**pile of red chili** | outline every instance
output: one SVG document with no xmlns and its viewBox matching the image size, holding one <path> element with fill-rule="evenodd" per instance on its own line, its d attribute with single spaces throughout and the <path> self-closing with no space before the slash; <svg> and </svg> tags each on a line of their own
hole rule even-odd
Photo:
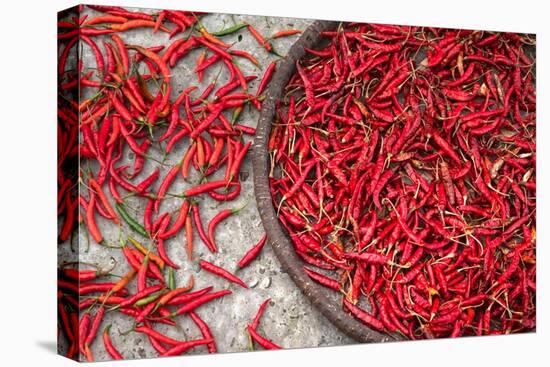
<svg viewBox="0 0 550 367">
<path fill-rule="evenodd" d="M 216 226 L 239 210 L 223 210 L 203 226 L 198 198 L 208 196 L 219 202 L 234 201 L 241 192 L 240 169 L 250 147 L 255 128 L 241 123 L 239 118 L 244 108 L 261 109 L 262 95 L 276 67 L 275 63 L 270 64 L 253 94 L 248 85 L 257 77 L 244 75 L 238 65 L 245 61 L 260 66 L 255 56 L 223 41 L 223 36 L 239 32 L 247 32 L 258 41 L 259 52 L 273 52 L 273 39 L 300 33 L 295 30 L 281 31 L 266 39 L 251 24 L 237 24 L 211 34 L 202 24 L 200 13 L 163 10 L 153 14 L 116 7 L 88 5 L 86 10 L 93 16 L 81 14 L 85 6 L 79 6 L 80 15 L 63 17 L 58 21 L 59 61 L 59 187 L 58 210 L 61 221 L 59 236 L 60 244 L 70 239 L 78 224 L 86 229 L 95 244 L 111 247 L 123 254 L 126 262 L 111 270 L 85 269 L 90 264 L 62 264 L 59 270 L 59 328 L 68 340 L 67 356 L 78 359 L 80 354 L 90 361 L 95 360 L 91 348 L 106 313 L 117 312 L 134 320 L 134 331 L 145 335 L 160 356 L 179 355 L 190 349 L 204 345 L 210 353 L 216 352 L 216 343 L 208 326 L 195 311 L 201 305 L 232 293 L 227 289 L 214 291 L 211 286 L 195 291 L 193 277 L 187 285 L 177 286 L 174 272 L 182 259 L 169 258 L 165 242 L 176 237 L 183 239 L 189 259 L 193 259 L 194 230 L 211 253 L 217 252 L 215 237 Z M 200 83 L 210 67 L 223 68 L 229 79 L 223 85 L 215 78 L 202 90 L 191 84 L 183 90 L 176 90 L 171 80 L 178 63 L 196 49 L 203 51 L 196 61 L 195 73 Z M 155 330 L 156 323 L 177 326 L 176 317 L 188 314 L 203 335 L 195 340 L 176 340 Z M 124 31 L 137 30 L 167 33 L 168 44 L 149 47 L 126 43 L 121 36 Z M 235 275 L 214 264 L 201 260 L 200 265 L 203 270 L 246 288 L 246 284 Z M 98 218 L 122 228 L 121 247 L 104 237 Z M 160 163 L 152 158 L 154 150 L 168 157 L 176 145 L 188 142 L 186 153 L 171 164 L 169 158 Z M 265 235 L 238 263 L 239 269 L 247 266 L 258 256 L 267 241 Z M 111 341 L 109 324 L 103 331 L 104 348 L 113 359 L 124 358 Z M 275 346 L 257 332 L 257 320 L 249 329 L 252 340 L 267 348 Z M 161 209 L 165 199 L 179 200 L 179 209 L 173 212 Z M 137 196 L 145 203 L 142 211 L 131 207 L 126 200 Z M 81 56 L 82 48 L 92 53 L 95 64 L 91 65 Z M 129 151 L 133 153 L 133 164 L 122 164 Z M 184 191 L 172 189 L 178 181 L 187 183 Z M 154 170 L 142 178 L 146 164 L 153 164 Z M 120 267 L 129 270 L 118 278 L 112 278 Z"/>
<path fill-rule="evenodd" d="M 373 329 L 398 334 L 410 339 L 504 334 L 533 330 L 536 324 L 536 252 L 535 248 L 536 194 L 536 113 L 534 36 L 508 33 L 345 23 L 336 30 L 322 33 L 324 44 L 316 49 L 308 49 L 305 57 L 296 63 L 296 72 L 289 80 L 284 98 L 280 101 L 268 144 L 273 169 L 269 180 L 275 208 L 310 279 L 342 295 L 342 308 Z"/>
</svg>

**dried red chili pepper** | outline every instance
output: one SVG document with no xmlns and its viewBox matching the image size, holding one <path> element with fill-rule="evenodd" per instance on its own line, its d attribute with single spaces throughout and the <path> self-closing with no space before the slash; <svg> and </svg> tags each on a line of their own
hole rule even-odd
<svg viewBox="0 0 550 367">
<path fill-rule="evenodd" d="M 239 285 L 244 288 L 248 288 L 248 286 L 239 278 L 233 274 L 222 268 L 206 261 L 201 259 L 200 264 L 201 268 L 211 273 L 219 276 Z"/>
</svg>

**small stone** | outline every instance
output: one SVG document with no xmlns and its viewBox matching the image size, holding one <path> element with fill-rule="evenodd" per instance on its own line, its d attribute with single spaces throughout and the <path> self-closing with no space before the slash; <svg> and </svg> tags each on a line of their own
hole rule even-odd
<svg viewBox="0 0 550 367">
<path fill-rule="evenodd" d="M 263 279 L 260 284 L 260 287 L 265 289 L 270 287 L 271 283 L 271 278 L 269 277 L 267 277 Z"/>
<path fill-rule="evenodd" d="M 255 288 L 258 284 L 259 283 L 258 279 L 254 278 L 249 284 L 249 288 Z"/>
<path fill-rule="evenodd" d="M 243 171 L 240 174 L 240 178 L 242 182 L 246 182 L 249 176 L 249 172 Z"/>
<path fill-rule="evenodd" d="M 140 357 L 140 358 L 144 358 L 146 357 L 146 353 L 144 349 L 143 348 L 139 348 L 137 352 Z"/>
<path fill-rule="evenodd" d="M 201 268 L 199 263 L 195 263 L 193 264 L 192 265 L 192 270 L 196 273 L 200 272 L 203 269 Z"/>
</svg>

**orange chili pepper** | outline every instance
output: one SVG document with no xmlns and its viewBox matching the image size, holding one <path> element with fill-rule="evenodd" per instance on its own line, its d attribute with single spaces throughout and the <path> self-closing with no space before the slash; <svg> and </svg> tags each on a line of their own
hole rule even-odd
<svg viewBox="0 0 550 367">
<path fill-rule="evenodd" d="M 149 259 L 155 263 L 162 269 L 164 268 L 165 264 L 164 260 L 163 260 L 158 256 L 155 254 L 151 252 L 140 243 L 134 239 L 130 237 L 128 237 L 128 239 L 139 251 L 145 255 L 149 254 Z"/>
</svg>

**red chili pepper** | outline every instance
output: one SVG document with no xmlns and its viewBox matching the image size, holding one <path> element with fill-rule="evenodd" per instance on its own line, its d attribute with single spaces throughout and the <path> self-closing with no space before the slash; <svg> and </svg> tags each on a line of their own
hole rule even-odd
<svg viewBox="0 0 550 367">
<path fill-rule="evenodd" d="M 219 88 L 215 93 L 215 95 L 216 99 L 220 99 L 234 90 L 241 85 L 241 80 L 234 80 L 230 79 L 230 82 L 229 82 L 225 85 Z M 258 77 L 254 76 L 246 76 L 248 77 L 244 77 L 244 79 L 247 83 L 256 79 Z"/>
<path fill-rule="evenodd" d="M 264 234 L 258 243 L 248 250 L 239 261 L 238 265 L 240 269 L 244 268 L 249 265 L 252 261 L 258 257 L 261 252 L 267 241 L 267 236 L 268 235 Z"/>
<path fill-rule="evenodd" d="M 232 55 L 219 46 L 212 43 L 205 39 L 205 38 L 198 37 L 197 36 L 196 41 L 200 43 L 209 49 L 223 58 L 228 60 L 232 60 Z"/>
<path fill-rule="evenodd" d="M 172 261 L 166 253 L 166 249 L 164 243 L 164 239 L 159 236 L 157 239 L 157 248 L 160 258 L 168 265 L 174 269 L 179 269 L 180 267 Z M 170 222 L 170 216 L 166 216 L 164 220 L 161 221 L 158 231 L 158 233 L 163 234 L 167 233 L 167 229 Z M 178 221 L 182 222 L 179 217 L 176 221 L 175 225 L 179 225 Z M 181 216 L 181 211 L 180 214 Z"/>
<path fill-rule="evenodd" d="M 96 59 L 97 69 L 99 74 L 102 75 L 104 74 L 105 65 L 103 56 L 99 48 L 95 42 L 85 34 L 81 33 L 81 39 L 90 46 L 93 52 Z"/>
<path fill-rule="evenodd" d="M 183 196 L 187 198 L 191 197 L 210 192 L 211 191 L 227 186 L 235 185 L 234 183 L 228 182 L 224 180 L 220 180 L 214 181 L 198 185 L 183 192 Z"/>
<path fill-rule="evenodd" d="M 179 171 L 179 166 L 176 165 L 168 172 L 160 186 L 156 196 L 157 196 L 157 200 L 155 202 L 154 206 L 155 212 L 158 212 L 160 205 L 160 200 L 162 200 L 167 192 L 169 188 L 175 179 Z"/>
<path fill-rule="evenodd" d="M 194 141 L 189 147 L 184 157 L 181 165 L 181 169 L 182 175 L 184 179 L 187 179 L 189 175 L 189 170 L 191 162 L 193 159 L 196 153 L 197 149 L 197 145 Z"/>
<path fill-rule="evenodd" d="M 222 268 L 206 261 L 201 259 L 200 264 L 201 268 L 211 273 L 219 276 L 230 281 L 239 285 L 244 288 L 248 288 L 248 286 L 239 278 L 233 274 Z"/>
<path fill-rule="evenodd" d="M 160 298 L 157 303 L 157 307 L 160 307 L 165 305 L 171 300 L 183 293 L 185 293 L 192 289 L 194 285 L 194 279 L 192 276 L 189 283 L 186 287 L 178 288 L 176 288 L 170 291 L 161 297 Z"/>
<path fill-rule="evenodd" d="M 370 314 L 362 310 L 358 307 L 354 305 L 346 299 L 344 297 L 344 306 L 357 318 L 368 326 L 380 331 L 384 331 L 384 325 L 380 321 Z"/>
<path fill-rule="evenodd" d="M 167 301 L 166 305 L 181 305 L 189 302 L 201 297 L 209 292 L 214 288 L 210 286 L 197 291 L 185 294 L 175 296 L 175 297 Z"/>
<path fill-rule="evenodd" d="M 150 20 L 142 19 L 134 19 L 123 23 L 116 24 L 110 24 L 110 29 L 118 32 L 122 32 L 136 28 L 147 27 L 155 29 L 156 25 L 154 21 Z M 158 28 L 165 32 L 169 32 L 168 28 L 161 26 Z"/>
<path fill-rule="evenodd" d="M 147 273 L 149 266 L 149 258 L 147 254 L 142 261 L 138 271 L 137 286 L 138 293 L 146 289 L 146 279 Z"/>
<path fill-rule="evenodd" d="M 209 224 L 208 227 L 208 238 L 210 243 L 214 245 L 214 247 L 218 247 L 216 246 L 215 235 L 215 229 L 218 224 L 230 216 L 235 214 L 239 212 L 239 211 L 243 209 L 243 207 L 239 208 L 231 209 L 225 209 L 221 211 L 215 216 L 211 219 Z"/>
<path fill-rule="evenodd" d="M 247 143 L 246 143 L 241 150 L 236 153 L 233 161 L 231 166 L 230 167 L 229 172 L 229 176 L 228 180 L 230 185 L 235 184 L 232 182 L 234 178 L 238 176 L 242 163 L 252 143 L 251 141 Z"/>
<path fill-rule="evenodd" d="M 205 130 L 217 119 L 221 112 L 224 106 L 220 104 L 215 107 L 214 111 L 209 114 L 199 125 L 194 128 L 190 135 L 190 139 L 195 139 Z"/>
<path fill-rule="evenodd" d="M 259 85 L 258 86 L 256 94 L 257 97 L 261 95 L 269 83 L 275 71 L 277 66 L 276 62 L 272 62 L 266 69 L 262 78 Z"/>
<path fill-rule="evenodd" d="M 197 203 L 192 203 L 191 208 L 195 225 L 196 228 L 200 238 L 207 248 L 213 253 L 217 252 L 217 249 L 214 243 L 211 243 L 208 237 L 204 231 L 204 227 L 203 227 L 201 218 L 200 216 L 199 207 Z"/>
<path fill-rule="evenodd" d="M 85 354 L 85 342 L 86 338 L 84 336 L 88 335 L 90 324 L 90 313 L 86 312 L 81 318 L 79 323 L 78 334 L 81 338 L 80 337 L 78 342 L 79 346 L 79 349 L 81 353 Z"/>
<path fill-rule="evenodd" d="M 304 70 L 303 69 L 299 62 L 297 60 L 296 64 L 296 68 L 302 80 L 305 92 L 307 104 L 311 107 L 315 107 L 315 98 L 313 90 L 313 86 L 311 82 L 307 77 Z"/>
<path fill-rule="evenodd" d="M 88 345 L 87 346 L 91 345 L 94 340 L 96 336 L 105 313 L 105 308 L 102 306 L 100 306 L 96 313 L 96 314 L 90 326 L 88 333 L 84 335 L 81 336 L 85 338 L 84 345 Z"/>
<path fill-rule="evenodd" d="M 309 277 L 318 283 L 328 288 L 338 291 L 340 290 L 340 286 L 339 282 L 335 280 L 325 276 L 310 269 L 304 267 L 304 270 Z"/>
<path fill-rule="evenodd" d="M 88 230 L 95 242 L 99 244 L 103 243 L 103 237 L 96 223 L 95 218 L 95 195 L 92 191 L 89 203 L 86 210 L 86 221 L 88 226 Z"/>
<path fill-rule="evenodd" d="M 262 336 L 253 328 L 249 325 L 247 329 L 252 339 L 257 343 L 264 348 L 270 350 L 274 350 L 281 349 L 283 348 L 268 339 Z"/>
<path fill-rule="evenodd" d="M 202 335 L 204 340 L 210 340 L 212 341 L 207 344 L 208 352 L 212 354 L 217 352 L 216 344 L 213 336 L 208 325 L 194 312 L 190 312 L 189 315 L 191 318 L 195 323 L 201 332 Z"/>
<path fill-rule="evenodd" d="M 263 301 L 258 310 L 250 326 L 254 329 L 256 330 L 258 328 L 260 321 L 261 318 L 268 304 L 271 300 L 270 298 L 269 298 L 264 301 Z"/>
<path fill-rule="evenodd" d="M 177 345 L 169 349 L 165 352 L 160 355 L 162 356 L 173 356 L 180 355 L 188 350 L 197 346 L 208 344 L 212 343 L 213 339 L 201 339 L 197 340 L 193 340 L 184 342 L 181 342 Z"/>
<path fill-rule="evenodd" d="M 290 29 L 286 30 L 282 30 L 275 33 L 270 37 L 274 39 L 279 38 L 286 37 L 298 34 L 302 32 L 301 30 L 295 29 Z"/>
<path fill-rule="evenodd" d="M 165 232 L 161 232 L 159 236 L 160 239 L 166 239 L 171 237 L 175 235 L 182 229 L 185 224 L 189 210 L 190 204 L 188 200 L 184 200 L 179 212 L 178 216 L 176 220 L 173 224 L 171 228 L 166 230 Z"/>
<path fill-rule="evenodd" d="M 269 52 L 273 51 L 272 50 L 272 46 L 252 25 L 248 24 L 247 23 L 247 27 L 252 36 L 256 39 L 257 42 Z"/>
<path fill-rule="evenodd" d="M 309 173 L 316 163 L 312 161 L 310 163 L 306 164 L 300 177 L 295 181 L 293 185 L 283 196 L 283 200 L 291 198 L 300 188 L 306 180 Z"/>
<path fill-rule="evenodd" d="M 181 343 L 181 341 L 176 340 L 165 335 L 147 326 L 139 326 L 134 329 L 137 332 L 145 334 L 154 338 L 163 343 L 168 345 L 173 346 L 177 345 Z"/>
<path fill-rule="evenodd" d="M 219 54 L 215 54 L 206 59 L 199 65 L 198 64 L 197 68 L 194 70 L 198 73 L 205 71 L 208 68 L 213 65 L 221 59 L 221 57 Z"/>
<path fill-rule="evenodd" d="M 206 294 L 191 301 L 179 308 L 171 316 L 182 315 L 192 311 L 202 305 L 215 299 L 228 295 L 232 293 L 230 290 L 222 290 L 217 292 Z"/>
<path fill-rule="evenodd" d="M 107 211 L 109 215 L 113 218 L 113 220 L 116 224 L 120 223 L 120 222 L 116 213 L 110 204 L 108 200 L 98 183 L 92 178 L 91 178 L 88 183 L 89 183 L 90 187 L 95 190 L 95 192 L 98 196 L 98 197 L 101 201 L 102 204 Z"/>
<path fill-rule="evenodd" d="M 247 59 L 251 62 L 257 67 L 260 68 L 261 66 L 260 62 L 258 61 L 256 57 L 245 51 L 241 50 L 233 50 L 229 51 L 231 55 L 242 57 Z"/>
<path fill-rule="evenodd" d="M 167 105 L 170 94 L 171 89 L 170 82 L 171 78 L 171 74 L 165 62 L 157 54 L 146 49 L 142 47 L 138 46 L 127 45 L 126 48 L 133 49 L 137 51 L 147 58 L 152 60 L 159 68 L 161 72 L 163 78 L 163 82 L 166 87 L 164 91 L 161 91 L 162 95 L 162 99 L 159 104 L 158 110 L 163 110 Z"/>
<path fill-rule="evenodd" d="M 150 295 L 163 289 L 165 287 L 162 285 L 155 285 L 144 289 L 141 291 L 126 299 L 122 302 L 120 302 L 118 306 L 122 308 L 127 307 L 132 305 L 139 300 L 144 298 Z"/>
<path fill-rule="evenodd" d="M 103 340 L 105 348 L 105 349 L 110 356 L 115 360 L 123 360 L 124 358 L 121 353 L 117 351 L 112 342 L 110 337 L 109 332 L 111 325 L 109 325 L 104 329 L 103 336 Z"/>
</svg>

